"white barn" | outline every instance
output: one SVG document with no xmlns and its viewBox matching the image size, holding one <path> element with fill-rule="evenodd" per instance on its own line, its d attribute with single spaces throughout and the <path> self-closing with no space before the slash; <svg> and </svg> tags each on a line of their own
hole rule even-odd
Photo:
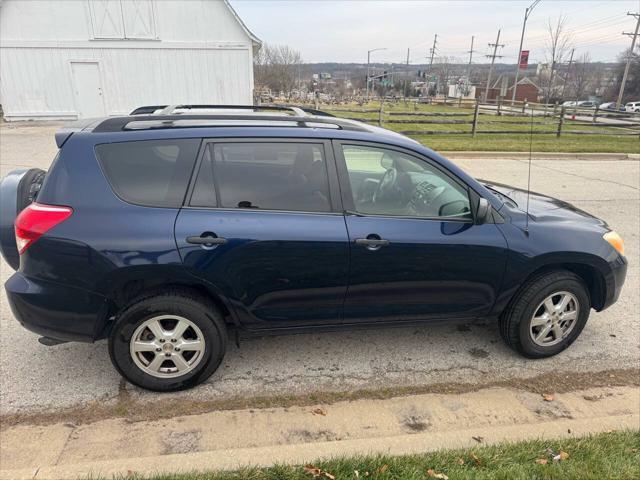
<svg viewBox="0 0 640 480">
<path fill-rule="evenodd" d="M 261 45 L 260 40 L 252 34 L 226 0 L 46 0 L 40 1 L 0 0 L 0 100 L 6 120 L 49 119 L 72 119 L 125 114 L 142 105 L 187 104 L 251 104 L 253 97 L 253 54 Z"/>
</svg>

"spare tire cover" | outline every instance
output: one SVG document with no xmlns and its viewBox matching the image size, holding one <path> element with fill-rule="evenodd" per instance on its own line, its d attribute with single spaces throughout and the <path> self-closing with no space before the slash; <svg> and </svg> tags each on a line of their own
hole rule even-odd
<svg viewBox="0 0 640 480">
<path fill-rule="evenodd" d="M 34 168 L 11 171 L 0 183 L 0 252 L 9 265 L 16 271 L 19 267 L 19 256 L 15 240 L 14 222 L 19 212 L 35 200 L 44 180 L 46 173 L 43 169 Z"/>
</svg>

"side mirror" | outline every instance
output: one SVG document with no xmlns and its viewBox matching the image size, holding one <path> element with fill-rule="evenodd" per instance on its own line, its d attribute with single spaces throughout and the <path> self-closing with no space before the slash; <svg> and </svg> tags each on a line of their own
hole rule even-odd
<svg viewBox="0 0 640 480">
<path fill-rule="evenodd" d="M 476 224 L 484 224 L 488 222 L 491 218 L 491 207 L 488 201 L 484 198 L 480 198 L 478 204 L 476 212 Z"/>
</svg>

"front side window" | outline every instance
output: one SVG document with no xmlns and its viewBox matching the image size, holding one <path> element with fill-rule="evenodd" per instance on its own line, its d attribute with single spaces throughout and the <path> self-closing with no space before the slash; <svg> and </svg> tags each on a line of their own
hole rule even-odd
<svg viewBox="0 0 640 480">
<path fill-rule="evenodd" d="M 170 207 L 181 207 L 200 144 L 200 139 L 177 139 L 175 140 L 157 140 L 125 142 L 96 145 L 96 153 L 103 170 L 113 189 L 120 198 L 131 203 L 147 206 Z"/>
<path fill-rule="evenodd" d="M 234 208 L 323 212 L 331 212 L 327 171 L 323 145 L 307 143 L 291 143 L 252 142 L 248 143 L 220 143 L 208 145 L 203 158 L 196 181 L 191 201 L 192 206 L 217 206 L 225 208 Z"/>
<path fill-rule="evenodd" d="M 406 154 L 382 148 L 356 145 L 343 145 L 343 152 L 346 163 L 355 209 L 358 213 L 397 216 L 411 216 L 415 217 L 471 219 L 471 209 L 467 190 L 455 181 L 428 163 Z"/>
</svg>

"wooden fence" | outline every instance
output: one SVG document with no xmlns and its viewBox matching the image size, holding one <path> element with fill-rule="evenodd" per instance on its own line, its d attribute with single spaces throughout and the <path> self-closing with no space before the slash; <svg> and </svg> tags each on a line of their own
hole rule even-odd
<svg viewBox="0 0 640 480">
<path fill-rule="evenodd" d="M 368 106 L 343 108 L 330 106 L 327 110 L 351 119 L 388 127 L 406 135 L 459 135 L 531 133 L 535 135 L 555 135 L 560 138 L 563 134 L 582 135 L 619 135 L 640 137 L 640 113 L 620 112 L 573 106 L 569 107 L 528 102 L 480 103 L 475 101 L 472 106 L 467 102 L 466 106 L 459 107 L 461 111 L 419 111 L 424 102 L 394 99 L 381 101 L 376 109 Z M 468 129 L 434 130 L 393 128 L 397 125 L 469 125 Z M 533 127 L 528 130 L 513 130 L 516 125 Z M 406 111 L 395 109 L 403 104 L 409 107 Z M 449 102 L 449 106 L 458 106 L 453 102 Z M 539 126 L 548 126 L 548 129 L 540 129 Z M 388 112 L 385 105 L 392 108 Z"/>
</svg>

